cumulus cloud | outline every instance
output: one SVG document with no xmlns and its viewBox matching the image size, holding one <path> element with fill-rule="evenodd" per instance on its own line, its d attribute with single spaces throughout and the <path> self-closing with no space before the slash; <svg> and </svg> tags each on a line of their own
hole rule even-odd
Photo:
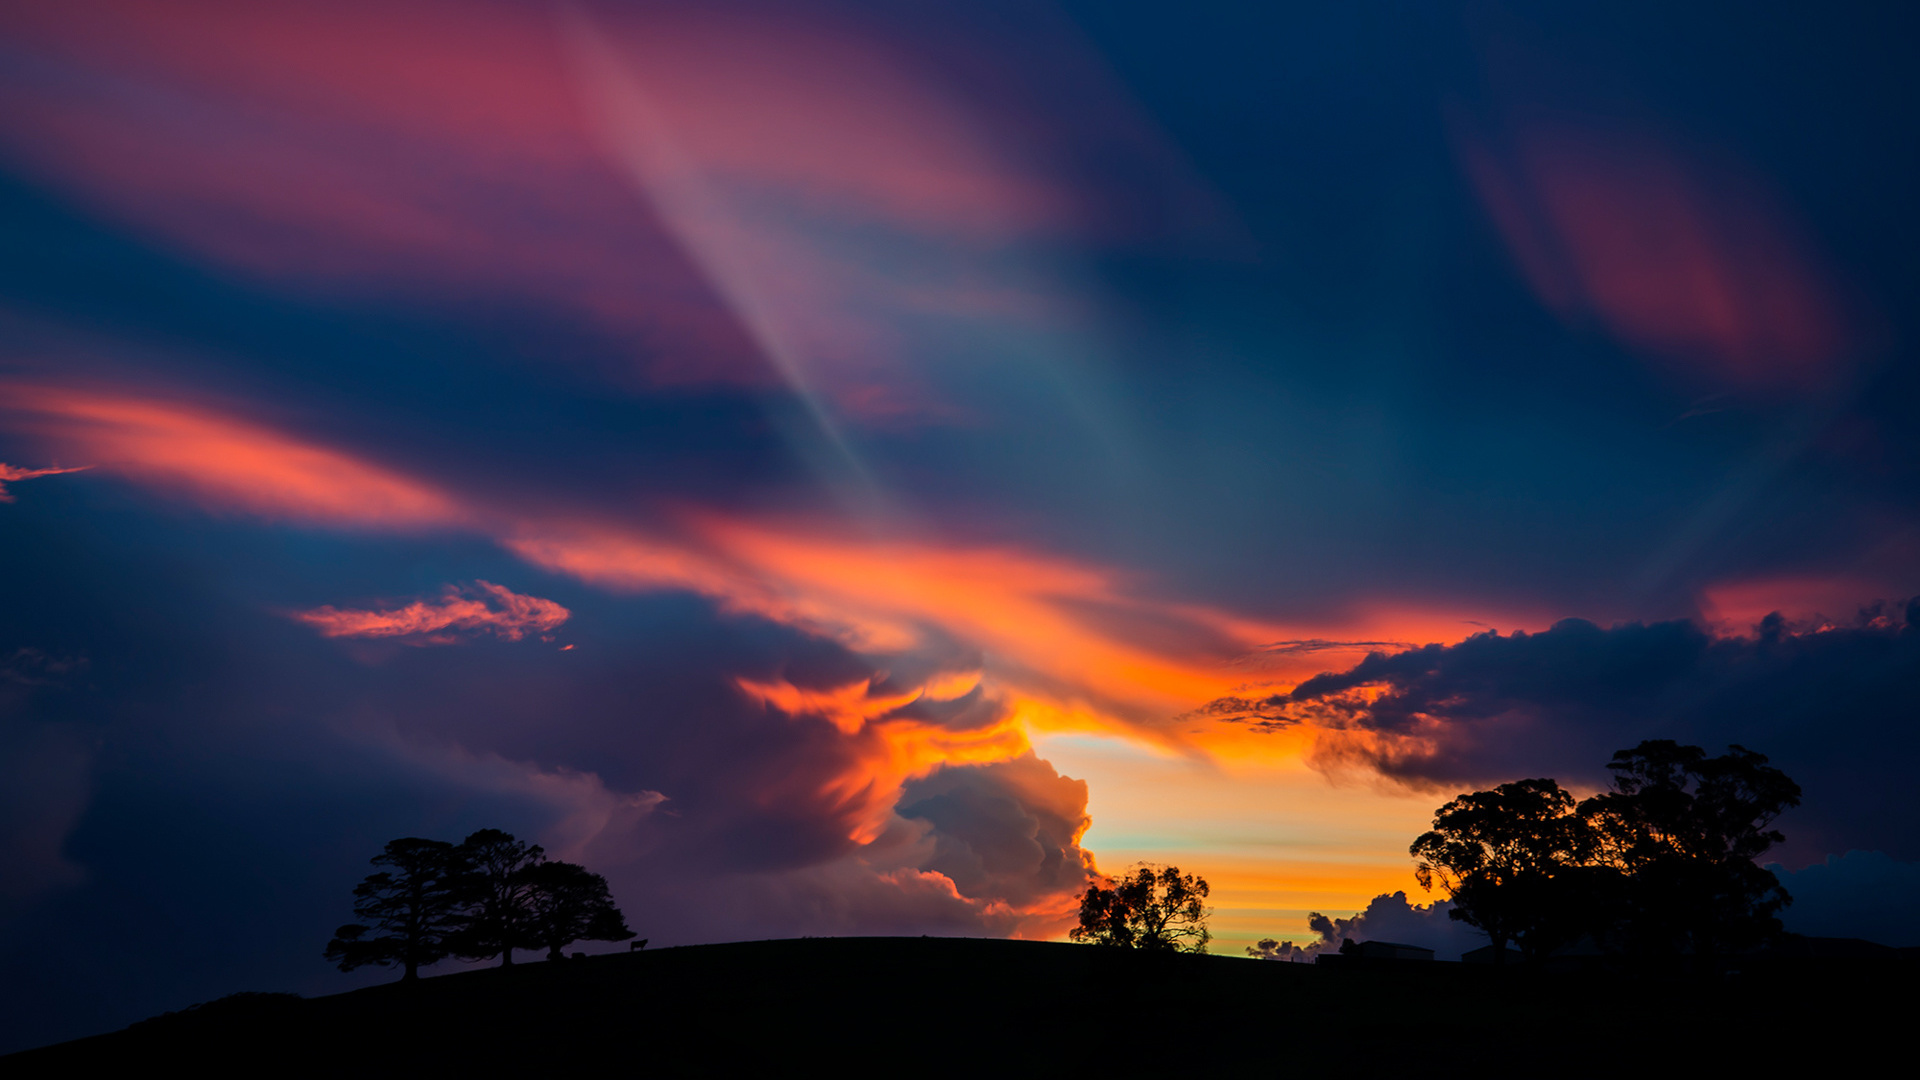
<svg viewBox="0 0 1920 1080">
<path fill-rule="evenodd" d="M 469 586 L 448 585 L 439 600 L 417 600 L 393 609 L 341 609 L 330 605 L 293 614 L 294 618 L 318 629 L 323 636 L 338 638 L 390 639 L 417 645 L 451 644 L 475 636 L 488 635 L 515 642 L 531 634 L 546 639 L 571 616 L 567 608 L 549 600 L 519 593 L 480 579 Z"/>
<path fill-rule="evenodd" d="M 1300 950 L 1303 956 L 1316 956 L 1322 952 L 1336 952 L 1344 940 L 1393 942 L 1433 949 L 1437 960 L 1459 960 L 1462 954 L 1488 944 L 1486 936 L 1470 926 L 1451 917 L 1453 906 L 1449 900 L 1439 900 L 1423 905 L 1412 903 L 1404 891 L 1374 896 L 1365 909 L 1348 918 L 1333 918 L 1314 911 L 1309 918 L 1309 927 L 1319 938 Z"/>
<path fill-rule="evenodd" d="M 1345 671 L 1325 673 L 1258 701 L 1215 703 L 1223 709 L 1258 709 L 1267 728 L 1305 725 L 1315 734 L 1314 762 L 1324 769 L 1364 768 L 1411 786 L 1435 791 L 1526 776 L 1552 775 L 1577 786 L 1599 788 L 1607 783 L 1604 765 L 1614 751 L 1648 738 L 1670 738 L 1715 749 L 1736 742 L 1767 754 L 1806 790 L 1803 807 L 1782 820 L 1793 858 L 1806 862 L 1828 852 L 1873 845 L 1905 858 L 1920 853 L 1920 812 L 1890 808 L 1871 793 L 1902 788 L 1920 744 L 1911 720 L 1913 679 L 1920 674 L 1920 601 L 1870 604 L 1844 625 L 1826 619 L 1798 625 L 1773 614 L 1744 636 L 1718 636 L 1689 620 L 1603 627 L 1570 618 L 1539 634 L 1486 632 L 1452 645 L 1432 644 L 1395 653 L 1375 652 Z"/>
<path fill-rule="evenodd" d="M 1093 857 L 1078 845 L 1089 824 L 1087 783 L 1058 775 L 1053 766 L 1028 752 L 1013 760 L 981 765 L 948 766 L 906 785 L 895 811 L 901 818 L 928 823 L 931 849 L 919 869 L 944 875 L 961 894 L 979 901 L 1064 916 L 1093 873 Z"/>
</svg>

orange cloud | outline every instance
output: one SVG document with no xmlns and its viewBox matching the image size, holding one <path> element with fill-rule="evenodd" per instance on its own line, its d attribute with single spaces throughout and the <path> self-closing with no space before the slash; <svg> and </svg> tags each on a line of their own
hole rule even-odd
<svg viewBox="0 0 1920 1080">
<path fill-rule="evenodd" d="M 14 426 L 74 455 L 90 458 L 99 466 L 181 494 L 211 509 L 242 511 L 264 517 L 346 527 L 412 530 L 458 525 L 467 519 L 453 499 L 429 486 L 342 453 L 256 425 L 186 405 L 61 388 L 23 384 L 0 384 L 0 411 L 19 417 Z"/>
<path fill-rule="evenodd" d="M 1336 624 L 1286 625 L 1154 597 L 1118 571 L 1033 552 L 841 533 L 809 525 L 695 513 L 664 516 L 648 529 L 609 519 L 541 518 L 445 490 L 358 457 L 198 405 L 41 385 L 0 384 L 0 414 L 62 452 L 213 509 L 305 524 L 404 531 L 441 527 L 490 536 L 530 564 L 617 591 L 686 590 L 709 598 L 723 610 L 757 616 L 837 640 L 874 657 L 956 649 L 972 658 L 910 691 L 864 685 L 825 691 L 756 683 L 742 689 L 785 713 L 822 716 L 851 738 L 879 740 L 868 750 L 875 775 L 910 776 L 943 760 L 997 760 L 1026 748 L 1019 731 L 1103 730 L 1185 752 L 1264 756 L 1298 753 L 1293 740 L 1250 738 L 1247 727 L 1193 712 L 1210 701 L 1270 696 L 1318 672 L 1349 666 L 1370 650 L 1397 642 L 1455 641 L 1482 627 L 1450 614 L 1399 608 L 1362 609 Z M 555 604 L 489 587 L 388 610 L 319 609 L 299 616 L 329 635 L 423 641 L 466 631 L 548 633 L 566 613 Z M 953 701 L 979 688 L 1006 711 L 998 729 L 962 734 L 892 715 L 911 700 Z"/>
<path fill-rule="evenodd" d="M 790 715 L 815 715 L 828 720 L 845 735 L 856 735 L 869 723 L 919 699 L 922 691 L 875 695 L 869 679 L 823 690 L 802 689 L 788 682 L 761 682 L 740 677 L 735 684 L 744 692 L 768 706 Z"/>
<path fill-rule="evenodd" d="M 415 644 L 450 644 L 465 635 L 488 634 L 510 641 L 519 641 L 529 633 L 546 638 L 570 617 L 570 611 L 553 601 L 521 594 L 482 580 L 467 588 L 449 585 L 439 601 L 416 601 L 393 609 L 341 609 L 330 606 L 294 613 L 293 617 L 318 629 L 325 637 L 392 638 Z"/>
<path fill-rule="evenodd" d="M 1016 713 L 985 702 L 985 714 L 964 725 L 944 724 L 904 713 L 904 708 L 925 697 L 925 687 L 875 694 L 872 678 L 822 690 L 800 688 L 787 681 L 768 682 L 740 679 L 735 682 L 747 695 L 792 718 L 816 718 L 830 723 L 850 741 L 851 765 L 829 780 L 819 794 L 835 816 L 849 824 L 849 838 L 859 844 L 870 844 L 887 831 L 903 785 L 942 766 L 1007 762 L 1030 752 L 1032 746 Z"/>
<path fill-rule="evenodd" d="M 28 469 L 0 463 L 0 502 L 12 502 L 15 498 L 7 491 L 6 484 L 19 481 L 41 477 L 81 471 L 92 466 L 54 467 L 39 469 Z"/>
</svg>

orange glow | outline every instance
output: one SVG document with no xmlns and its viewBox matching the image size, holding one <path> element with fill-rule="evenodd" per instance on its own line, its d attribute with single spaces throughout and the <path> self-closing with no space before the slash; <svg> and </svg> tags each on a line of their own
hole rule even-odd
<svg viewBox="0 0 1920 1080">
<path fill-rule="evenodd" d="M 822 691 L 802 689 L 786 682 L 766 683 L 740 678 L 736 684 L 749 696 L 790 717 L 824 719 L 849 739 L 855 765 L 831 779 L 820 794 L 849 826 L 849 838 L 862 845 L 876 841 L 888 827 L 903 784 L 945 765 L 988 764 L 1012 760 L 1031 750 L 1024 729 L 1004 713 L 980 727 L 950 727 L 910 717 L 890 715 L 924 696 L 921 688 L 874 697 L 869 679 Z"/>
<path fill-rule="evenodd" d="M 764 683 L 739 677 L 735 683 L 740 689 L 769 706 L 790 715 L 815 715 L 829 720 L 845 735 L 856 735 L 870 722 L 919 699 L 921 693 L 915 692 L 874 697 L 871 693 L 872 680 L 863 680 L 822 691 L 802 689 L 787 682 Z"/>
<path fill-rule="evenodd" d="M 181 405 L 21 384 L 0 384 L 0 409 L 24 417 L 17 426 L 77 455 L 95 460 L 100 466 L 185 495 L 213 509 L 235 509 L 265 517 L 347 527 L 374 527 L 408 530 L 457 525 L 466 519 L 454 502 L 441 492 L 345 454 L 291 438 L 271 430 Z"/>
<path fill-rule="evenodd" d="M 612 526 L 524 532 L 506 545 L 530 562 L 608 587 L 630 589 L 685 588 L 711 597 L 726 608 L 835 637 L 861 652 L 882 653 L 912 650 L 933 630 L 984 651 L 987 663 L 982 673 L 948 676 L 925 692 L 934 701 L 986 684 L 1031 731 L 1118 731 L 1173 747 L 1264 758 L 1297 756 L 1303 741 L 1188 715 L 1202 704 L 1236 693 L 1256 698 L 1282 692 L 1315 673 L 1349 667 L 1371 651 L 1459 640 L 1490 627 L 1541 629 L 1552 620 L 1529 614 L 1429 610 L 1362 605 L 1336 625 L 1290 626 L 1130 594 L 1116 572 L 1011 549 L 967 549 L 808 532 L 805 527 L 692 514 L 680 523 L 685 540 L 670 540 Z M 849 726 L 856 713 L 838 712 Z"/>
<path fill-rule="evenodd" d="M 837 536 L 791 524 L 689 514 L 654 532 L 623 524 L 540 521 L 471 502 L 350 455 L 199 407 L 33 385 L 0 386 L 16 427 L 111 470 L 215 508 L 320 525 L 389 529 L 462 528 L 492 535 L 526 562 L 617 590 L 685 589 L 711 598 L 725 610 L 751 614 L 833 638 L 870 655 L 907 651 L 934 635 L 984 652 L 985 668 L 943 674 L 923 689 L 928 700 L 951 700 L 984 685 L 1030 730 L 1111 730 L 1170 746 L 1264 756 L 1301 747 L 1187 714 L 1221 696 L 1270 696 L 1318 672 L 1348 666 L 1376 648 L 1462 639 L 1486 623 L 1417 609 L 1361 607 L 1336 625 L 1284 625 L 1144 596 L 1115 571 L 1008 548 L 958 548 L 934 543 Z M 437 619 L 481 618 L 477 609 L 422 603 L 414 610 L 354 612 L 330 609 L 308 620 L 342 634 L 407 636 Z M 775 702 L 787 710 L 821 710 L 850 731 L 861 713 L 850 696 L 834 707 L 790 697 Z M 1543 620 L 1494 615 L 1509 627 Z M 539 613 L 506 614 L 538 624 Z"/>
<path fill-rule="evenodd" d="M 844 764 L 814 791 L 765 793 L 769 800 L 798 795 L 839 823 L 851 843 L 872 846 L 901 826 L 894 812 L 905 783 L 948 765 L 1004 763 L 1040 748 L 1063 774 L 1088 780 L 1093 791 L 1091 844 L 1109 864 L 1148 858 L 1178 862 L 1217 878 L 1217 901 L 1263 911 L 1272 901 L 1344 912 L 1362 908 L 1373 892 L 1405 887 L 1404 846 L 1428 808 L 1368 791 L 1352 799 L 1326 786 L 1350 746 L 1310 723 L 1262 732 L 1193 714 L 1216 697 L 1281 694 L 1311 674 L 1350 666 L 1372 650 L 1432 641 L 1455 642 L 1488 626 L 1540 628 L 1545 620 L 1510 613 L 1359 605 L 1339 619 L 1289 624 L 1155 598 L 1120 572 L 1007 547 L 979 548 L 835 533 L 785 522 L 682 513 L 640 527 L 611 519 L 537 518 L 478 500 L 469 501 L 357 458 L 200 407 L 35 386 L 3 387 L 12 425 L 119 474 L 213 507 L 305 523 L 400 530 L 445 526 L 488 535 L 529 563 L 613 590 L 688 589 L 720 606 L 840 640 L 877 661 L 936 642 L 962 656 L 905 686 L 879 675 L 831 687 L 803 687 L 781 678 L 739 680 L 742 694 L 799 722 L 818 722 L 833 732 Z M 326 635 L 425 643 L 460 634 L 549 635 L 568 615 L 558 604 L 479 582 L 473 589 L 387 608 L 322 608 L 296 615 Z M 1264 815 L 1281 831 L 1330 835 L 1324 819 L 1306 825 L 1272 807 L 1278 797 L 1311 814 L 1334 812 L 1352 817 L 1334 830 L 1365 856 L 1349 870 L 1305 871 L 1320 849 L 1277 847 L 1270 860 L 1301 868 L 1289 882 L 1260 884 L 1239 869 L 1237 843 L 1195 846 L 1195 839 Z M 1070 914 L 1070 898 L 1052 897 L 1026 911 L 1002 911 L 1009 932 L 1054 932 Z M 1110 776 L 1076 757 L 1062 738 L 1128 746 L 1138 760 Z M 965 719 L 934 723 L 912 705 L 959 702 Z M 1124 803 L 1104 804 L 1102 790 L 1127 793 Z M 1281 924 L 1261 933 L 1298 933 Z"/>
<path fill-rule="evenodd" d="M 472 590 L 449 585 L 440 601 L 415 601 L 399 608 L 383 610 L 341 609 L 330 606 L 294 613 L 293 617 L 317 628 L 325 637 L 386 638 L 407 639 L 419 644 L 446 644 L 458 640 L 461 634 L 485 632 L 509 641 L 518 641 L 529 633 L 545 637 L 568 619 L 571 612 L 553 601 L 515 593 L 505 587 L 478 580 Z"/>
</svg>

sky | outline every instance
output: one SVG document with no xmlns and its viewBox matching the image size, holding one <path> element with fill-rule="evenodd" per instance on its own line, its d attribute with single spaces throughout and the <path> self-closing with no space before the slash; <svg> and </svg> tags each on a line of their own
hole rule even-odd
<svg viewBox="0 0 1920 1080">
<path fill-rule="evenodd" d="M 333 972 L 320 953 L 384 842 L 502 828 L 606 875 L 632 927 L 656 946 L 810 934 L 1062 937 L 1092 874 L 1168 862 L 1211 881 L 1216 952 L 1310 933 L 1308 914 L 1435 920 L 1405 850 L 1457 792 L 1533 775 L 1596 792 L 1612 752 L 1650 738 L 1761 751 L 1805 789 L 1771 858 L 1802 897 L 1787 925 L 1916 945 L 1915 675 L 1920 673 L 1919 183 L 1913 13 L 1888 4 L 1689 3 L 1017 3 L 260 2 L 77 0 L 0 11 L 0 955 L 8 972 L 0 1051 L 77 1036 L 239 990 L 337 991 L 388 976 Z"/>
</svg>

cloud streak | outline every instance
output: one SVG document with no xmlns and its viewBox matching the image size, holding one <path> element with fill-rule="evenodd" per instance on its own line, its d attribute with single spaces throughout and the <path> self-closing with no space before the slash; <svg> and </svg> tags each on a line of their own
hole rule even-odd
<svg viewBox="0 0 1920 1080">
<path fill-rule="evenodd" d="M 568 609 L 552 601 L 515 592 L 483 580 L 468 586 L 448 585 L 439 600 L 418 600 L 391 609 L 345 609 L 329 606 L 292 613 L 292 617 L 331 638 L 392 639 L 415 645 L 445 645 L 476 636 L 489 636 L 517 642 L 530 634 L 545 640 L 570 617 Z"/>
<path fill-rule="evenodd" d="M 91 466 L 32 468 L 23 468 L 0 463 L 0 503 L 13 502 L 14 498 L 5 485 L 15 482 L 47 476 L 82 471 Z"/>
<path fill-rule="evenodd" d="M 1849 335 L 1844 310 L 1788 215 L 1742 170 L 1708 167 L 1647 134 L 1534 123 L 1521 126 L 1503 153 L 1478 136 L 1458 138 L 1463 168 L 1529 285 L 1546 306 L 1573 323 L 1592 320 L 1629 346 L 1747 385 L 1778 388 L 1822 383 L 1845 361 Z"/>
<path fill-rule="evenodd" d="M 449 495 L 348 454 L 250 422 L 179 402 L 27 383 L 0 383 L 0 413 L 13 415 L 12 428 L 94 460 L 99 467 L 184 496 L 206 508 L 243 512 L 267 518 L 341 527 L 417 530 L 462 524 L 464 516 Z"/>
</svg>

